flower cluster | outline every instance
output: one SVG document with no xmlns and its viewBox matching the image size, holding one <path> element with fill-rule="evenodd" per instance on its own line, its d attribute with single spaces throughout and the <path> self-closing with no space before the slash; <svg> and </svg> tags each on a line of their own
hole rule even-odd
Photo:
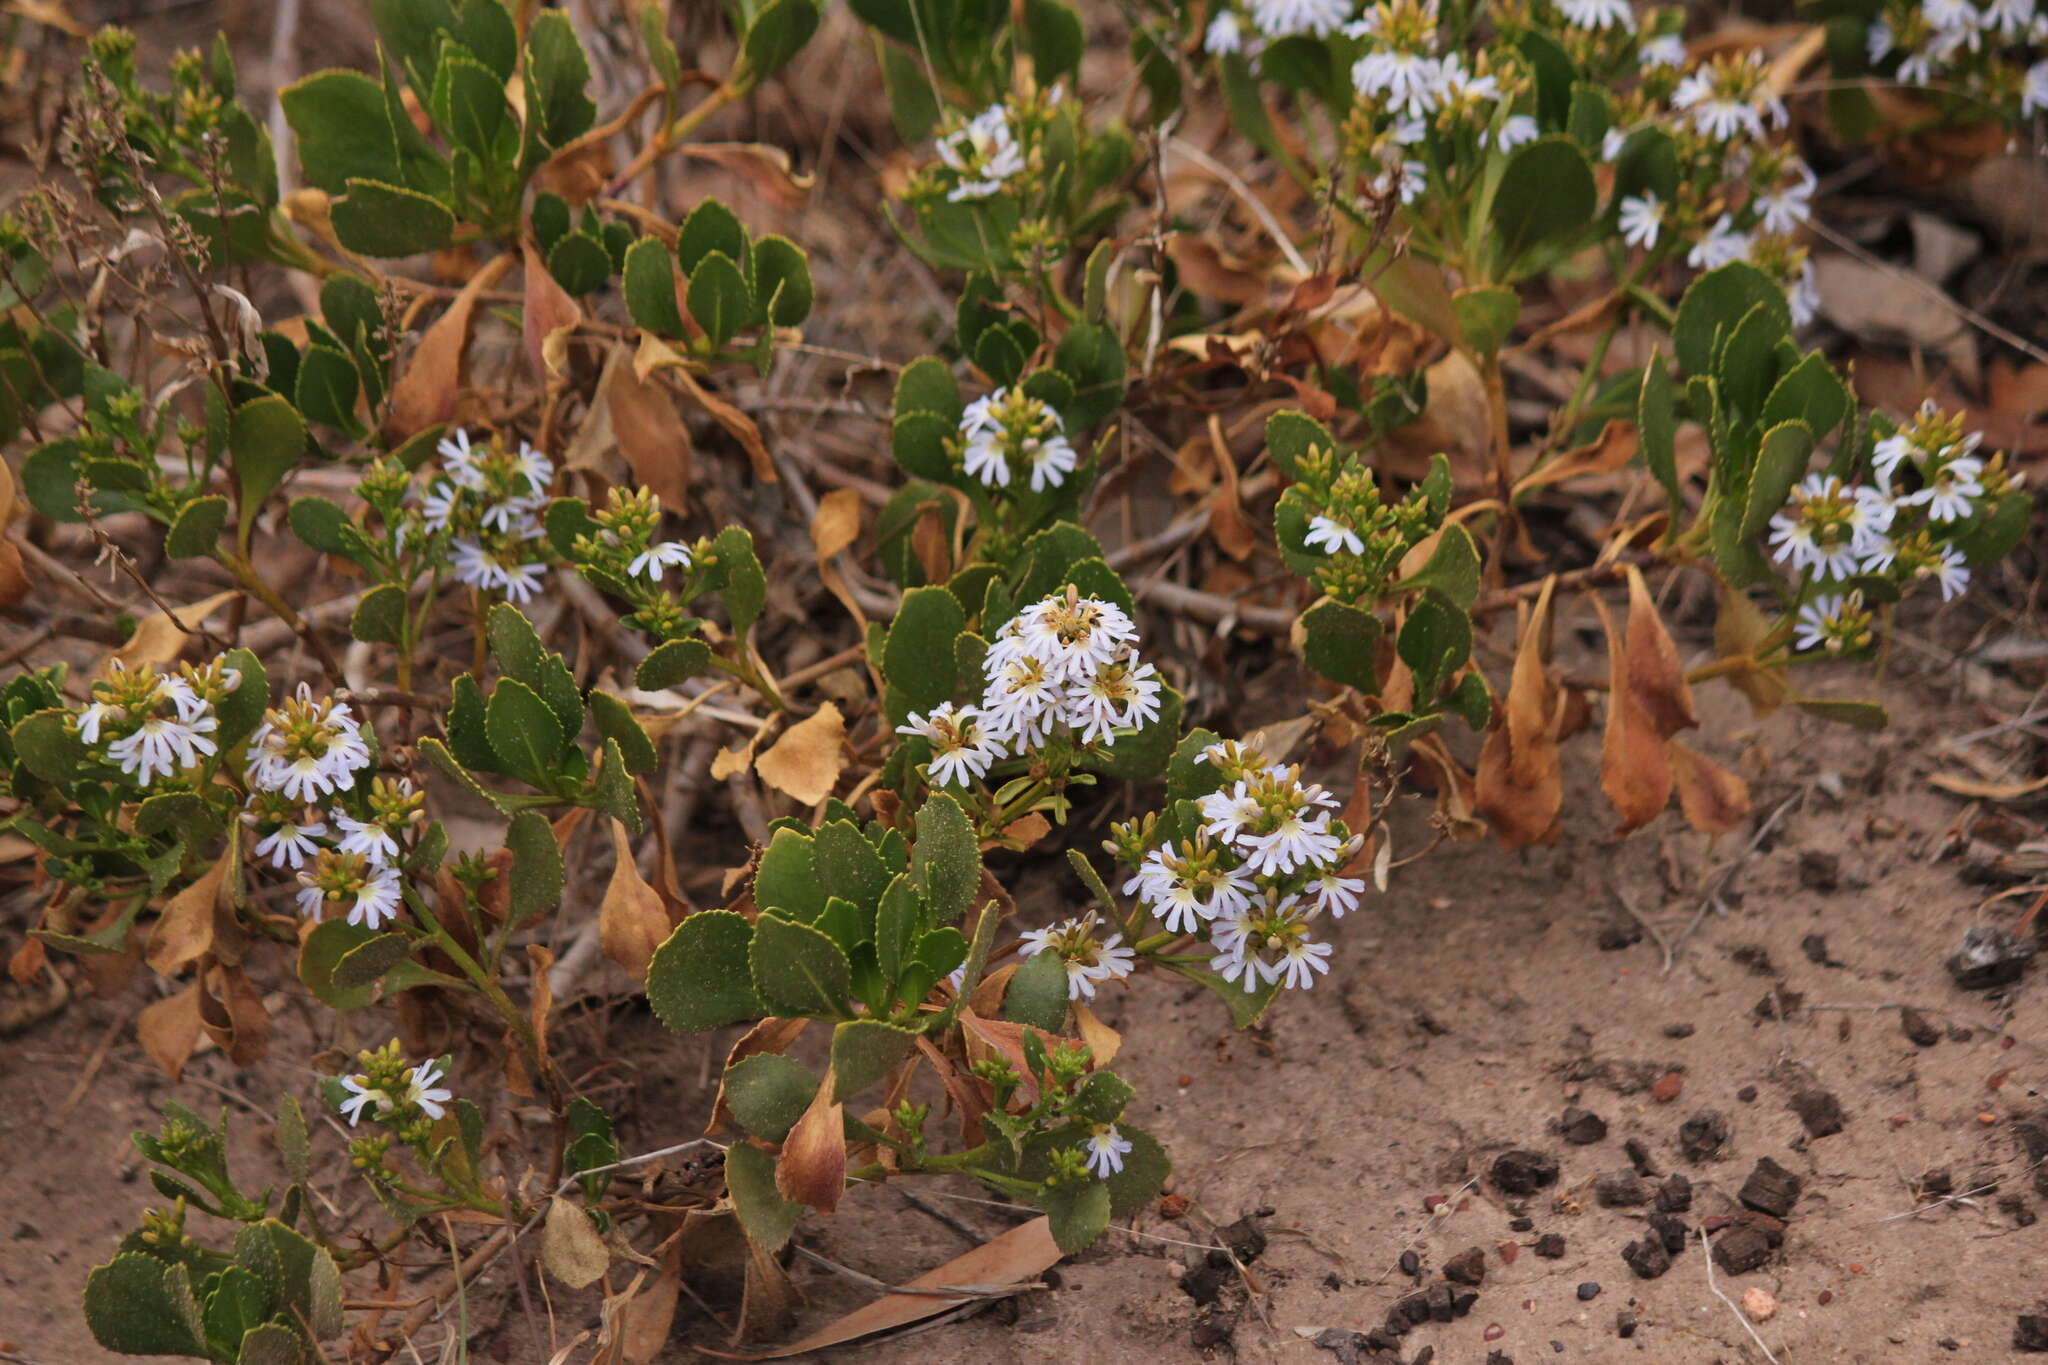
<svg viewBox="0 0 2048 1365">
<path fill-rule="evenodd" d="M 1342 875 L 1345 866 L 1364 844 L 1333 813 L 1337 799 L 1319 785 L 1303 781 L 1299 768 L 1271 765 L 1254 749 L 1228 741 L 1208 748 L 1201 758 L 1216 767 L 1225 784 L 1199 802 L 1199 826 L 1188 836 L 1149 847 L 1125 887 L 1170 934 L 1203 935 L 1214 952 L 1210 969 L 1249 992 L 1267 984 L 1308 990 L 1318 974 L 1327 973 L 1331 945 L 1310 938 L 1315 919 L 1324 914 L 1338 919 L 1360 906 L 1365 879 Z M 1126 859 L 1145 845 L 1150 825 L 1120 827 L 1110 848 Z"/>
<path fill-rule="evenodd" d="M 1301 552 L 1313 558 L 1293 560 L 1298 571 L 1313 578 L 1320 592 L 1343 601 L 1371 601 L 1385 589 L 1407 552 L 1440 525 L 1445 508 L 1428 487 L 1420 487 L 1399 503 L 1386 502 L 1375 473 L 1354 456 L 1317 445 L 1296 462 L 1296 481 L 1282 494 L 1282 540 L 1298 534 Z"/>
<path fill-rule="evenodd" d="M 1027 169 L 1027 162 L 1011 125 L 1010 111 L 1001 104 L 991 106 L 938 139 L 937 152 L 943 167 L 952 174 L 953 182 L 945 197 L 952 202 L 986 199 L 1002 191 L 1010 180 Z"/>
<path fill-rule="evenodd" d="M 1078 744 L 1113 746 L 1118 735 L 1147 725 L 1159 716 L 1163 686 L 1153 666 L 1137 659 L 1137 629 L 1126 612 L 1113 602 L 1082 596 L 1071 587 L 1020 611 L 999 631 L 984 660 L 985 686 L 979 706 L 943 704 L 924 714 L 912 713 L 897 732 L 927 739 L 933 751 L 926 771 L 936 786 L 963 785 L 985 777 L 995 763 L 1008 756 L 1022 757 L 1043 748 L 1056 733 L 1066 731 Z"/>
<path fill-rule="evenodd" d="M 361 1051 L 358 1059 L 364 1071 L 336 1078 L 341 1096 L 336 1106 L 354 1128 L 367 1111 L 373 1121 L 395 1125 L 408 1125 L 421 1119 L 437 1120 L 445 1116 L 452 1092 L 440 1084 L 446 1077 L 446 1059 L 436 1059 L 414 1066 L 406 1065 L 396 1039 L 381 1049 Z"/>
<path fill-rule="evenodd" d="M 1135 966 L 1135 951 L 1122 945 L 1121 933 L 1101 934 L 1095 915 L 1069 919 L 1023 934 L 1020 952 L 1028 957 L 1052 951 L 1066 967 L 1069 1000 L 1094 999 L 1098 984 L 1128 977 Z"/>
<path fill-rule="evenodd" d="M 175 676 L 153 668 L 130 671 L 117 659 L 113 661 L 107 676 L 93 683 L 90 702 L 80 708 L 73 722 L 79 737 L 138 785 L 147 788 L 160 778 L 197 768 L 219 751 L 213 735 L 219 728 L 215 705 L 240 686 L 240 674 L 217 659 L 199 668 L 185 664 Z"/>
<path fill-rule="evenodd" d="M 1802 595 L 1809 596 L 1796 616 L 1794 648 L 1848 654 L 1872 641 L 1872 619 L 1859 590 L 1819 594 L 1817 589 L 1862 577 L 1883 577 L 1902 590 L 1931 579 L 1946 601 L 1965 591 L 1971 574 L 1959 541 L 1981 510 L 2019 485 L 2019 475 L 2008 471 L 2004 457 L 1979 455 L 1980 435 L 1964 432 L 1962 415 L 1943 412 L 1930 400 L 1901 428 L 1877 441 L 1871 453 L 1871 483 L 1847 484 L 1830 473 L 1811 474 L 1794 490 L 1791 503 L 1770 521 L 1769 539 L 1776 559 L 1802 576 Z"/>
<path fill-rule="evenodd" d="M 1020 389 L 1000 388 L 966 406 L 955 442 L 966 473 L 987 487 L 1009 489 L 1014 478 L 1027 471 L 1032 492 L 1060 487 L 1079 464 L 1076 452 L 1063 431 L 1059 415 L 1042 400 Z"/>
<path fill-rule="evenodd" d="M 2009 119 L 2048 110 L 2048 59 L 2040 51 L 2048 42 L 2048 15 L 2040 14 L 2037 0 L 1885 0 L 1864 31 L 1866 54 L 1873 68 L 1905 85 L 1958 93 L 1972 104 L 1996 109 Z"/>
<path fill-rule="evenodd" d="M 550 556 L 539 518 L 555 473 L 554 462 L 523 441 L 515 454 L 496 443 L 474 444 L 466 431 L 459 429 L 438 443 L 442 471 L 423 484 L 415 507 L 422 526 L 427 533 L 448 536 L 454 577 L 476 588 L 499 592 L 514 602 L 529 602 L 539 589 Z"/>
</svg>

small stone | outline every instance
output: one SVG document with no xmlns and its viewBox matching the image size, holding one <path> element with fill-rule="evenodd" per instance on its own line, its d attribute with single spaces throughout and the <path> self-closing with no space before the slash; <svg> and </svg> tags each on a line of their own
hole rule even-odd
<svg viewBox="0 0 2048 1365">
<path fill-rule="evenodd" d="M 1518 1233 L 1526 1233 L 1532 1231 L 1534 1227 L 1534 1220 L 1525 1216 L 1519 1216 L 1510 1219 L 1508 1224 L 1509 1230 Z"/>
<path fill-rule="evenodd" d="M 1431 1345 L 1426 1345 L 1418 1353 L 1410 1365 L 1433 1365 L 1436 1355 L 1436 1348 Z"/>
<path fill-rule="evenodd" d="M 1420 1257 L 1413 1249 L 1402 1251 L 1398 1262 L 1401 1273 L 1413 1277 L 1420 1273 L 1421 1265 Z"/>
<path fill-rule="evenodd" d="M 1952 1174 L 1946 1168 L 1935 1168 L 1927 1171 L 1920 1177 L 1919 1186 L 1922 1193 L 1926 1196 L 1937 1198 L 1944 1198 L 1954 1193 L 1954 1183 Z"/>
<path fill-rule="evenodd" d="M 1631 925 L 1609 924 L 1602 927 L 1596 936 L 1596 947 L 1602 951 L 1619 951 L 1641 942 L 1643 935 L 1641 929 Z"/>
<path fill-rule="evenodd" d="M 1589 1145 L 1605 1138 L 1608 1132 L 1608 1125 L 1602 1117 L 1592 1111 L 1574 1106 L 1565 1110 L 1560 1121 L 1560 1133 L 1565 1141 L 1574 1145 Z"/>
<path fill-rule="evenodd" d="M 1760 1286 L 1752 1286 L 1745 1290 L 1741 1300 L 1741 1305 L 1744 1313 L 1753 1322 L 1766 1322 L 1777 1313 L 1778 1304 L 1774 1296 L 1767 1290 Z"/>
<path fill-rule="evenodd" d="M 1910 1007 L 1900 1009 L 1899 1020 L 1902 1033 L 1915 1045 L 1924 1048 L 1935 1046 L 1941 1039 L 1941 1031 L 1920 1012 Z"/>
<path fill-rule="evenodd" d="M 1451 1287 L 1447 1282 L 1439 1281 L 1430 1285 L 1425 1292 L 1429 1316 L 1434 1321 L 1440 1323 L 1450 1322 L 1454 1316 Z"/>
<path fill-rule="evenodd" d="M 1489 1351 L 1484 1365 L 1514 1365 L 1513 1358 L 1498 1350 Z"/>
<path fill-rule="evenodd" d="M 1738 1193 L 1738 1199 L 1745 1206 L 1781 1219 L 1789 1215 L 1801 1192 L 1801 1181 L 1797 1176 L 1787 1171 L 1770 1158 L 1760 1158 Z"/>
<path fill-rule="evenodd" d="M 1654 1202 L 1656 1210 L 1666 1213 L 1686 1212 L 1690 1207 L 1693 1197 L 1692 1185 L 1688 1178 L 1680 1173 L 1674 1173 L 1659 1186 Z"/>
<path fill-rule="evenodd" d="M 1807 889 L 1831 892 L 1839 888 L 1840 882 L 1840 858 L 1837 854 L 1815 850 L 1802 850 L 1799 861 L 1799 874 L 1800 884 Z"/>
<path fill-rule="evenodd" d="M 1576 1291 L 1578 1299 L 1582 1301 L 1592 1301 L 1601 1291 L 1601 1286 L 1596 1282 L 1587 1281 L 1579 1284 Z"/>
<path fill-rule="evenodd" d="M 1452 1290 L 1451 1298 L 1453 1315 L 1460 1318 L 1466 1316 L 1475 1305 L 1479 1295 L 1475 1289 L 1468 1287 L 1457 1287 Z"/>
<path fill-rule="evenodd" d="M 1825 1137 L 1841 1132 L 1846 1123 L 1846 1116 L 1837 1097 L 1831 1091 L 1818 1087 L 1810 1087 L 1797 1092 L 1790 1098 L 1789 1105 L 1799 1117 L 1809 1136 L 1815 1138 Z"/>
<path fill-rule="evenodd" d="M 1731 1128 L 1726 1116 L 1717 1110 L 1703 1109 L 1681 1124 L 1678 1131 L 1678 1142 L 1681 1153 L 1686 1159 L 1695 1163 L 1705 1162 L 1718 1155 L 1731 1138 Z"/>
<path fill-rule="evenodd" d="M 1648 1184 L 1632 1170 L 1606 1173 L 1596 1179 L 1594 1189 L 1596 1200 L 1602 1207 L 1637 1207 L 1648 1203 L 1653 1195 Z"/>
<path fill-rule="evenodd" d="M 2029 1314 L 2022 1314 L 2017 1317 L 2012 1346 L 2015 1350 L 2030 1353 L 2048 1353 L 2048 1310 Z"/>
<path fill-rule="evenodd" d="M 1539 1237 L 1533 1248 L 1534 1253 L 1539 1257 L 1547 1259 L 1560 1259 L 1565 1255 L 1567 1246 L 1566 1239 L 1562 1234 L 1551 1232 Z"/>
<path fill-rule="evenodd" d="M 1671 1039 L 1684 1039 L 1693 1036 L 1696 1031 L 1695 1026 L 1688 1022 L 1676 1022 L 1665 1025 L 1662 1031 L 1665 1037 Z"/>
<path fill-rule="evenodd" d="M 1782 1247 L 1788 1224 L 1767 1214 L 1752 1210 L 1742 1210 L 1731 1220 L 1733 1224 L 1752 1228 L 1764 1234 L 1769 1245 L 1774 1249 Z"/>
<path fill-rule="evenodd" d="M 1658 1173 L 1650 1159 L 1648 1147 L 1641 1139 L 1631 1137 L 1624 1142 L 1624 1151 L 1637 1173 L 1646 1177 L 1655 1177 Z"/>
<path fill-rule="evenodd" d="M 1671 1214 L 1652 1212 L 1647 1219 L 1649 1227 L 1661 1241 L 1665 1249 L 1671 1256 L 1676 1257 L 1683 1253 L 1691 1234 L 1684 1221 Z"/>
<path fill-rule="evenodd" d="M 1617 1313 L 1616 1320 L 1616 1332 L 1618 1336 L 1624 1339 L 1632 1338 L 1637 1328 L 1638 1322 L 1636 1314 L 1627 1310 L 1622 1310 Z"/>
<path fill-rule="evenodd" d="M 1684 1076 L 1676 1071 L 1669 1071 L 1660 1077 L 1651 1088 L 1651 1098 L 1658 1103 L 1668 1103 L 1676 1099 L 1684 1088 Z"/>
<path fill-rule="evenodd" d="M 1485 1259 L 1483 1250 L 1478 1247 L 1473 1247 L 1447 1260 L 1442 1267 L 1442 1273 L 1446 1279 L 1458 1284 L 1477 1285 L 1483 1282 L 1485 1275 Z"/>
<path fill-rule="evenodd" d="M 1957 951 L 1946 960 L 1946 967 L 1958 987 L 1968 990 L 1984 990 L 2012 983 L 2019 979 L 2026 962 L 2034 953 L 2033 945 L 2022 942 L 2009 930 L 2001 926 L 1981 925 L 1971 926 L 1965 933 Z"/>
<path fill-rule="evenodd" d="M 1754 1102 L 1758 1094 L 1757 1086 L 1752 1085 L 1745 1085 L 1736 1092 L 1736 1099 L 1745 1104 Z"/>
<path fill-rule="evenodd" d="M 1403 1318 L 1412 1326 L 1429 1320 L 1431 1316 L 1431 1306 L 1427 1293 L 1415 1293 L 1397 1301 L 1389 1316 L 1398 1315 Z"/>
<path fill-rule="evenodd" d="M 1714 1261 L 1730 1274 L 1742 1274 L 1760 1267 L 1769 1259 L 1771 1252 L 1770 1242 L 1765 1234 L 1752 1227 L 1738 1226 L 1726 1230 L 1715 1243 L 1713 1251 Z"/>
<path fill-rule="evenodd" d="M 1621 1255 L 1623 1260 L 1638 1277 L 1645 1280 L 1658 1278 L 1670 1269 L 1671 1259 L 1661 1239 L 1654 1237 L 1647 1237 L 1624 1246 Z"/>
<path fill-rule="evenodd" d="M 1558 1162 L 1548 1154 L 1528 1149 L 1515 1149 L 1504 1153 L 1495 1160 L 1490 1171 L 1494 1184 L 1505 1193 L 1513 1195 L 1528 1195 L 1557 1182 L 1559 1174 Z"/>
<path fill-rule="evenodd" d="M 1730 956 L 1734 961 L 1750 970 L 1753 974 L 1766 977 L 1775 975 L 1775 966 L 1768 951 L 1763 945 L 1751 944 L 1737 947 L 1731 951 Z"/>
<path fill-rule="evenodd" d="M 1506 1335 L 1505 1328 L 1497 1322 L 1488 1324 L 1483 1330 L 1482 1339 L 1489 1342 L 1499 1340 Z"/>
</svg>

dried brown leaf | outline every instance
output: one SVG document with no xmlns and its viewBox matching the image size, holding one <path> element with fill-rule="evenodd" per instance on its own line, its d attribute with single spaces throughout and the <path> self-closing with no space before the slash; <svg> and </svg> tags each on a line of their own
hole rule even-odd
<svg viewBox="0 0 2048 1365">
<path fill-rule="evenodd" d="M 611 822 L 615 865 L 600 908 L 600 943 L 605 956 L 623 968 L 636 981 L 644 981 L 650 959 L 670 933 L 670 922 L 659 893 L 639 875 L 625 825 L 615 818 Z"/>
<path fill-rule="evenodd" d="M 156 1001 L 143 1009 L 137 1019 L 137 1037 L 148 1055 L 175 1081 L 181 1077 L 183 1068 L 197 1044 L 202 1030 L 199 985 L 196 981 L 175 994 Z"/>
<path fill-rule="evenodd" d="M 536 244 L 529 241 L 523 245 L 525 298 L 522 316 L 522 337 L 531 374 L 545 385 L 565 374 L 567 337 L 582 322 L 582 308 L 552 276 Z"/>
<path fill-rule="evenodd" d="M 1628 675 L 1629 644 L 1633 643 L 1633 626 L 1627 642 L 1618 631 L 1605 603 L 1595 594 L 1593 601 L 1608 637 L 1610 667 L 1608 713 L 1602 748 L 1601 787 L 1619 816 L 1619 832 L 1626 833 L 1655 819 L 1668 806 L 1674 781 L 1663 740 L 1630 687 Z"/>
<path fill-rule="evenodd" d="M 1581 476 L 1610 473 L 1625 467 L 1639 449 L 1639 438 L 1633 423 L 1619 419 L 1610 419 L 1594 442 L 1562 453 L 1523 477 L 1516 485 L 1514 490 L 1517 497 L 1536 489 Z"/>
<path fill-rule="evenodd" d="M 755 763 L 756 772 L 766 782 L 806 806 L 815 805 L 831 794 L 845 763 L 845 722 L 835 702 L 822 702 L 816 713 L 788 729 Z"/>
<path fill-rule="evenodd" d="M 159 974 L 171 976 L 213 949 L 219 915 L 230 871 L 239 872 L 232 829 L 228 847 L 222 857 L 210 863 L 197 879 L 174 895 L 164 906 L 149 939 L 145 960 Z"/>
<path fill-rule="evenodd" d="M 609 1253 L 589 1214 L 576 1203 L 562 1196 L 554 1196 L 551 1201 L 542 1226 L 541 1257 L 544 1266 L 558 1280 L 572 1289 L 583 1289 L 594 1283 L 603 1275 L 609 1264 Z"/>
<path fill-rule="evenodd" d="M 845 1189 L 846 1153 L 843 1106 L 832 1098 L 836 1083 L 828 1071 L 813 1099 L 786 1138 L 776 1166 L 776 1186 L 784 1198 L 827 1213 L 834 1212 Z"/>
<path fill-rule="evenodd" d="M 382 430 L 387 441 L 396 444 L 423 429 L 452 419 L 463 384 L 463 360 L 478 298 L 506 274 L 514 260 L 510 255 L 496 256 L 468 279 L 447 311 L 427 329 L 393 385 Z"/>
<path fill-rule="evenodd" d="M 1715 836 L 1731 833 L 1740 826 L 1751 810 L 1749 791 L 1743 779 L 1674 739 L 1667 743 L 1683 815 L 1696 830 Z"/>
<path fill-rule="evenodd" d="M 603 389 L 608 406 L 613 435 L 635 479 L 652 491 L 669 511 L 680 515 L 688 508 L 692 469 L 692 441 L 672 399 L 657 381 L 640 379 L 623 344 L 619 346 L 607 364 Z"/>
<path fill-rule="evenodd" d="M 789 153 L 779 146 L 759 143 L 731 142 L 686 142 L 678 150 L 686 157 L 715 163 L 739 176 L 777 208 L 792 209 L 802 203 L 815 182 L 815 175 L 794 173 Z"/>
<path fill-rule="evenodd" d="M 131 671 L 152 665 L 161 666 L 176 658 L 191 635 L 206 618 L 239 594 L 239 590 L 230 589 L 167 613 L 160 611 L 141 620 L 127 642 L 112 652 L 101 668 L 101 676 L 105 675 L 116 661 Z"/>
</svg>

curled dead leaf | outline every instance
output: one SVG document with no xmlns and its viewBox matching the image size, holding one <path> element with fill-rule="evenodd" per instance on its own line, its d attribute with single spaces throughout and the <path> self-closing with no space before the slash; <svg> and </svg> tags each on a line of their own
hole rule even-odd
<svg viewBox="0 0 2048 1365">
<path fill-rule="evenodd" d="M 180 1079 L 183 1068 L 197 1044 L 202 1030 L 198 982 L 194 982 L 175 994 L 156 1001 L 143 1009 L 137 1019 L 137 1037 L 145 1051 L 173 1081 Z"/>
<path fill-rule="evenodd" d="M 1674 739 L 1667 744 L 1682 811 L 1689 824 L 1701 832 L 1716 836 L 1732 833 L 1749 816 L 1751 805 L 1747 784 L 1742 778 Z"/>
<path fill-rule="evenodd" d="M 1551 839 L 1562 803 L 1563 791 L 1558 736 L 1564 713 L 1562 700 L 1542 656 L 1555 577 L 1545 581 L 1535 606 L 1523 618 L 1509 691 L 1483 744 L 1475 777 L 1477 811 L 1486 817 L 1504 847 L 1519 847 Z"/>
<path fill-rule="evenodd" d="M 462 387 L 463 361 L 478 299 L 509 271 L 514 259 L 509 255 L 500 255 L 487 262 L 467 281 L 446 312 L 427 328 L 392 387 L 383 429 L 384 438 L 395 444 L 430 426 L 452 419 Z"/>
<path fill-rule="evenodd" d="M 1524 476 L 1515 486 L 1515 494 L 1519 496 L 1532 490 L 1581 476 L 1610 473 L 1625 467 L 1640 447 L 1634 423 L 1618 419 L 1610 419 L 1593 442 L 1562 453 Z"/>
<path fill-rule="evenodd" d="M 1674 781 L 1662 737 L 1630 687 L 1628 671 L 1629 646 L 1634 639 L 1633 627 L 1626 642 L 1616 627 L 1605 603 L 1595 594 L 1593 601 L 1607 634 L 1610 664 L 1610 683 L 1607 721 L 1602 744 L 1601 787 L 1619 816 L 1619 832 L 1626 833 L 1655 819 L 1668 806 Z"/>
<path fill-rule="evenodd" d="M 672 399 L 657 381 L 640 378 L 624 345 L 615 348 L 607 362 L 602 388 L 609 411 L 612 432 L 635 480 L 655 493 L 667 510 L 680 515 L 688 508 L 692 469 L 692 439 Z"/>
<path fill-rule="evenodd" d="M 231 826 L 228 846 L 223 856 L 209 864 L 199 877 L 167 901 L 152 932 L 145 956 L 149 965 L 158 973 L 169 977 L 212 950 L 231 870 L 239 877 L 234 830 Z"/>
<path fill-rule="evenodd" d="M 835 1084 L 829 1070 L 807 1109 L 785 1139 L 776 1167 L 776 1186 L 784 1198 L 827 1213 L 835 1211 L 845 1188 L 846 1153 L 843 1106 L 832 1098 Z"/>
<path fill-rule="evenodd" d="M 530 241 L 523 245 L 525 298 L 522 316 L 523 343 L 532 375 L 547 384 L 565 376 L 567 338 L 582 321 L 582 310 L 573 297 L 553 278 L 536 244 Z"/>
<path fill-rule="evenodd" d="M 769 144 L 736 142 L 701 142 L 689 141 L 678 149 L 686 157 L 714 163 L 736 174 L 770 202 L 782 209 L 794 208 L 802 203 L 815 182 L 815 175 L 794 173 L 790 155 L 783 148 Z"/>
<path fill-rule="evenodd" d="M 611 821 L 615 866 L 600 908 L 600 942 L 603 954 L 623 968 L 636 982 L 645 980 L 649 960 L 668 936 L 671 926 L 659 893 L 639 875 L 625 825 L 615 818 Z"/>
<path fill-rule="evenodd" d="M 127 642 L 113 651 L 101 666 L 100 675 L 105 677 L 116 661 L 130 671 L 149 666 L 161 666 L 176 658 L 192 635 L 208 617 L 239 594 L 239 590 L 230 589 L 169 612 L 158 612 L 141 620 Z"/>
</svg>

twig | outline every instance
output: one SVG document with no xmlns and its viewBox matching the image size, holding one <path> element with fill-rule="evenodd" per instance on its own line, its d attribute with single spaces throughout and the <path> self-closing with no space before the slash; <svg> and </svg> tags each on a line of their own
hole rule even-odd
<svg viewBox="0 0 2048 1365">
<path fill-rule="evenodd" d="M 1298 614 L 1285 609 L 1240 603 L 1228 598 L 1162 580 L 1154 580 L 1140 586 L 1139 596 L 1219 627 L 1234 626 L 1262 634 L 1285 638 L 1290 635 Z"/>
<path fill-rule="evenodd" d="M 1162 157 L 1169 151 L 1185 158 L 1218 179 L 1238 197 L 1260 222 L 1279 248 L 1291 267 L 1305 277 L 1314 273 L 1292 242 L 1290 236 L 1271 211 L 1252 191 L 1243 179 L 1233 170 L 1201 150 L 1177 137 L 1166 139 L 1162 147 Z"/>
<path fill-rule="evenodd" d="M 961 1220 L 929 1203 L 910 1191 L 899 1187 L 896 1192 L 905 1203 L 945 1226 L 973 1245 L 980 1245 L 985 1239 L 981 1234 Z"/>
<path fill-rule="evenodd" d="M 907 1295 L 945 1298 L 997 1299 L 1048 1287 L 1040 1280 L 996 1285 L 975 1285 L 918 1287 L 892 1284 L 842 1264 L 800 1245 L 792 1244 L 792 1248 L 801 1256 L 867 1287 L 892 1295 Z"/>
<path fill-rule="evenodd" d="M 1778 1359 L 1766 1344 L 1737 1304 L 1720 1289 L 1716 1281 L 1706 1232 L 1702 1228 L 1698 1234 L 1706 1269 L 1708 1287 L 1731 1311 L 1754 1343 L 1772 1365 L 1779 1365 Z"/>
</svg>

